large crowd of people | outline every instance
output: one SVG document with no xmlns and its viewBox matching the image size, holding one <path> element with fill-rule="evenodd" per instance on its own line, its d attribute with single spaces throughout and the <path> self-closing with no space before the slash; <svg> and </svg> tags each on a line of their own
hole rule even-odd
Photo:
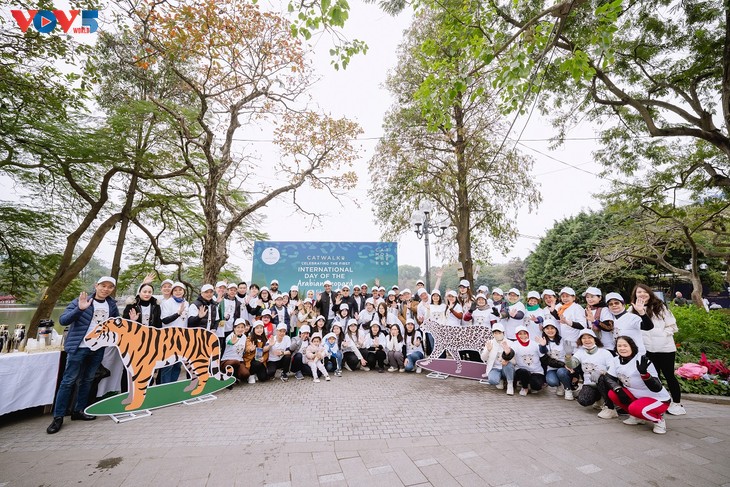
<svg viewBox="0 0 730 487">
<path fill-rule="evenodd" d="M 158 296 L 151 282 L 144 282 L 120 314 L 110 296 L 116 283 L 111 277 L 102 277 L 91 297 L 83 293 L 62 314 L 60 324 L 71 327 L 65 347 L 69 357 L 48 434 L 60 430 L 70 398 L 70 387 L 80 378 L 80 389 L 71 411 L 71 420 L 94 420 L 83 412 L 90 382 L 101 360 L 99 352 L 86 349 L 82 337 L 107 318 L 118 316 L 158 328 L 175 327 L 204 328 L 218 335 L 222 370 L 232 370 L 241 384 L 307 378 L 315 382 L 341 376 L 343 371 L 420 372 L 419 360 L 429 356 L 434 346 L 433 336 L 420 330 L 426 319 L 450 326 L 486 326 L 492 335 L 478 350 L 462 350 L 460 359 L 485 363 L 484 381 L 512 396 L 519 387 L 518 396 L 552 391 L 566 399 L 597 409 L 600 419 L 618 418 L 620 411 L 630 415 L 622 422 L 633 425 L 649 422 L 656 434 L 666 433 L 665 414 L 684 415 L 679 385 L 674 374 L 676 320 L 668 308 L 647 285 L 637 284 L 627 299 L 614 291 L 605 295 L 595 286 L 584 290 L 581 305 L 573 288 L 527 292 L 524 301 L 521 290 L 480 287 L 474 292 L 469 281 L 461 280 L 457 289 L 428 291 L 420 281 L 415 290 L 363 285 L 334 289 L 328 280 L 320 290 L 280 289 L 276 278 L 263 287 L 247 282 L 204 284 L 195 299 L 187 296 L 183 283 L 163 280 Z M 181 379 L 180 362 L 158 370 L 156 381 L 159 385 Z M 667 383 L 668 391 L 662 386 L 661 375 Z"/>
</svg>

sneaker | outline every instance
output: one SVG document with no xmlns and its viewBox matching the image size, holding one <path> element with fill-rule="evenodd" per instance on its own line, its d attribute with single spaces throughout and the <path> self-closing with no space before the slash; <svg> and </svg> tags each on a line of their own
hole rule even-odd
<svg viewBox="0 0 730 487">
<path fill-rule="evenodd" d="M 507 389 L 506 394 L 511 396 L 514 395 L 514 386 L 512 382 L 508 382 L 507 385 Z"/>
<path fill-rule="evenodd" d="M 320 379 L 318 378 L 314 378 L 313 381 L 315 383 L 320 383 Z"/>
<path fill-rule="evenodd" d="M 248 382 L 249 384 L 253 384 L 257 381 L 256 380 L 255 376 L 251 375 L 250 377 L 249 375 Z"/>
<path fill-rule="evenodd" d="M 334 373 L 336 377 L 341 377 L 342 375 L 341 369 L 339 369 L 335 370 L 335 373 Z"/>
<path fill-rule="evenodd" d="M 385 368 L 383 367 L 379 367 L 378 369 L 378 373 L 383 373 L 385 372 Z"/>
<path fill-rule="evenodd" d="M 564 386 L 560 385 L 556 388 L 556 395 L 559 396 L 564 396 L 564 395 L 566 392 L 564 388 Z"/>
<path fill-rule="evenodd" d="M 287 382 L 289 378 L 287 373 L 282 373 L 280 378 L 282 382 Z"/>
<path fill-rule="evenodd" d="M 297 371 L 295 375 L 295 378 L 298 380 L 303 380 L 304 378 L 304 377 L 301 371 Z"/>
<path fill-rule="evenodd" d="M 519 394 L 519 395 L 524 396 L 528 395 L 529 391 L 529 388 L 521 387 Z"/>
<path fill-rule="evenodd" d="M 347 362 L 345 362 L 344 367 L 347 370 L 352 372 L 352 370 Z"/>
<path fill-rule="evenodd" d="M 399 368 L 398 372 L 399 371 L 401 373 L 407 372 L 406 371 L 404 366 L 403 368 Z"/>
<path fill-rule="evenodd" d="M 627 419 L 623 420 L 623 424 L 630 425 L 638 425 L 643 424 L 646 422 L 632 416 L 629 416 Z"/>
<path fill-rule="evenodd" d="M 567 389 L 564 392 L 564 399 L 567 400 L 574 400 L 573 390 Z"/>
<path fill-rule="evenodd" d="M 331 379 L 329 375 L 326 375 L 325 377 L 325 381 L 330 381 Z"/>
<path fill-rule="evenodd" d="M 397 368 L 391 366 L 387 369 L 389 373 L 390 372 L 394 372 L 398 370 Z"/>
<path fill-rule="evenodd" d="M 602 419 L 609 419 L 616 418 L 618 417 L 618 413 L 613 409 L 609 409 L 607 406 L 603 406 L 602 410 L 599 412 L 597 416 Z"/>
<path fill-rule="evenodd" d="M 416 373 L 420 374 L 422 372 L 422 368 L 419 366 L 417 366 L 416 369 Z"/>
<path fill-rule="evenodd" d="M 605 407 L 603 399 L 600 399 L 594 403 L 592 407 L 596 410 L 601 410 Z"/>
<path fill-rule="evenodd" d="M 368 371 L 372 370 L 367 366 L 362 366 L 362 370 L 367 372 Z"/>
<path fill-rule="evenodd" d="M 671 403 L 667 411 L 669 414 L 674 415 L 685 415 L 686 411 L 684 407 L 679 403 L 671 402 Z"/>
<path fill-rule="evenodd" d="M 657 434 L 665 434 L 666 432 L 666 424 L 664 418 L 657 423 L 655 423 L 653 428 L 653 432 Z"/>
<path fill-rule="evenodd" d="M 504 389 L 504 382 L 500 380 L 496 385 L 496 389 L 500 390 Z"/>
</svg>

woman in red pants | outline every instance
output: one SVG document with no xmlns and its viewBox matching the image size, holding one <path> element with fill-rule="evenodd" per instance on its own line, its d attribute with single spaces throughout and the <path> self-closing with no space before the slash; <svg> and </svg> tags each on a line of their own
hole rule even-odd
<svg viewBox="0 0 730 487">
<path fill-rule="evenodd" d="M 643 424 L 646 420 L 653 424 L 653 432 L 659 434 L 667 433 L 664 415 L 669 406 L 671 398 L 659 379 L 656 369 L 647 356 L 638 354 L 638 347 L 631 337 L 619 336 L 616 340 L 616 356 L 613 363 L 608 372 L 607 381 L 611 389 L 607 394 L 615 405 L 625 410 L 631 415 L 623 423 L 631 425 Z"/>
</svg>

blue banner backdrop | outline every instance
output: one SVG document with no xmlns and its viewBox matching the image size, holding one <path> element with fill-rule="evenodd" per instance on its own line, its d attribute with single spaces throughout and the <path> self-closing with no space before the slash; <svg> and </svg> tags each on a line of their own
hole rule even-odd
<svg viewBox="0 0 730 487">
<path fill-rule="evenodd" d="M 322 290 L 323 284 L 326 280 L 332 281 L 333 289 L 340 288 L 346 284 L 350 286 L 364 284 L 373 287 L 376 278 L 386 288 L 398 283 L 397 244 L 393 242 L 293 242 L 255 241 L 251 281 L 261 286 L 268 286 L 272 279 L 278 279 L 280 292 L 287 292 L 292 285 L 298 285 L 301 294 L 310 289 L 317 291 Z"/>
</svg>

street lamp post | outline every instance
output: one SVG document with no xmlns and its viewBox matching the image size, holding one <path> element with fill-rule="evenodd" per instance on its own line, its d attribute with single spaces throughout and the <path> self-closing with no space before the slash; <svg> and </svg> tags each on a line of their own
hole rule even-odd
<svg viewBox="0 0 730 487">
<path fill-rule="evenodd" d="M 430 283 L 430 247 L 429 234 L 435 237 L 439 237 L 443 236 L 447 226 L 442 224 L 433 225 L 431 221 L 432 205 L 427 201 L 422 201 L 418 210 L 414 211 L 412 221 L 415 227 L 414 230 L 419 239 L 423 238 L 425 247 L 425 279 L 428 292 L 432 291 Z"/>
</svg>

